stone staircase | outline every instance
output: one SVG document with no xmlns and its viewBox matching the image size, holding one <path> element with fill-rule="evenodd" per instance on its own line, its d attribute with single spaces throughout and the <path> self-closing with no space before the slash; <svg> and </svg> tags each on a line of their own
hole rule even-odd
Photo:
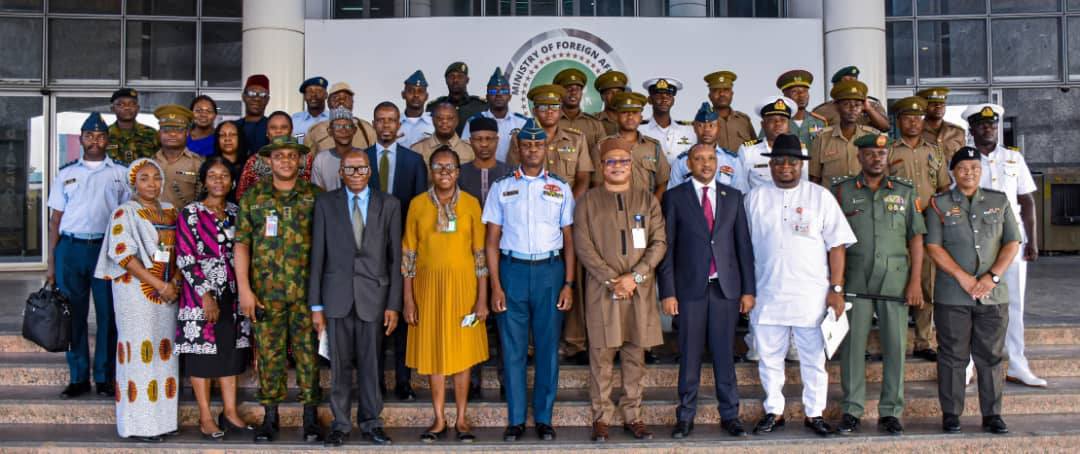
<svg viewBox="0 0 1080 454">
<path fill-rule="evenodd" d="M 615 449 L 626 452 L 705 452 L 727 447 L 743 451 L 942 451 L 1075 452 L 1080 440 L 1080 325 L 1028 326 L 1028 355 L 1033 371 L 1050 381 L 1049 389 L 1037 389 L 1007 384 L 1003 412 L 1012 432 L 1006 436 L 992 436 L 979 431 L 978 403 L 974 385 L 968 388 L 963 435 L 942 435 L 936 388 L 936 364 L 908 357 L 905 385 L 907 435 L 898 438 L 878 434 L 875 427 L 877 396 L 880 389 L 881 363 L 876 361 L 868 364 L 867 409 L 860 435 L 819 439 L 800 427 L 803 416 L 797 363 L 787 366 L 788 428 L 775 435 L 734 439 L 720 432 L 711 368 L 704 366 L 696 430 L 689 440 L 676 442 L 667 436 L 674 421 L 678 367 L 669 362 L 651 367 L 644 379 L 646 388 L 643 418 L 657 436 L 651 441 L 639 442 L 616 430 L 607 445 L 595 445 L 589 441 L 590 412 L 587 383 L 589 372 L 586 366 L 562 365 L 553 422 L 560 434 L 557 442 L 543 444 L 530 437 L 511 445 L 500 441 L 507 408 L 500 399 L 495 368 L 484 367 L 484 397 L 470 404 L 470 420 L 477 429 L 478 442 L 468 446 L 449 440 L 426 446 L 417 441 L 418 434 L 431 423 L 430 391 L 425 377 L 413 377 L 418 399 L 414 402 L 397 402 L 389 395 L 382 416 L 396 445 L 387 449 L 402 452 L 465 450 L 479 452 Z M 163 452 L 270 451 L 319 452 L 323 446 L 301 444 L 299 434 L 301 406 L 293 401 L 281 406 L 283 441 L 272 445 L 255 445 L 244 439 L 215 444 L 203 441 L 198 434 L 196 405 L 189 386 L 182 388 L 180 410 L 182 433 L 163 444 L 147 445 L 117 438 L 114 425 L 113 399 L 88 396 L 69 401 L 57 398 L 69 378 L 63 354 L 47 354 L 12 331 L 0 331 L 0 452 L 100 452 L 112 454 L 153 449 Z M 762 415 L 762 393 L 756 363 L 737 363 L 741 416 L 749 427 Z M 239 379 L 242 416 L 253 423 L 261 420 L 261 409 L 255 400 L 256 383 L 250 370 Z M 826 419 L 839 420 L 839 365 L 829 363 L 830 391 Z M 346 448 L 365 451 L 372 448 L 355 438 Z M 321 417 L 326 424 L 331 418 L 328 405 L 321 406 Z M 876 331 L 871 332 L 870 353 L 878 351 Z M 323 370 L 321 380 L 325 396 L 329 381 L 328 371 Z M 448 402 L 448 418 L 454 419 L 453 401 Z M 296 394 L 291 370 L 290 394 Z M 215 401 L 214 413 L 221 409 Z"/>
</svg>

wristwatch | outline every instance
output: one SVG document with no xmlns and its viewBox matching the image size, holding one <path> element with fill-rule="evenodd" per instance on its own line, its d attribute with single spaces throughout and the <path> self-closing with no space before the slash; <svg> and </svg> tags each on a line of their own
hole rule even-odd
<svg viewBox="0 0 1080 454">
<path fill-rule="evenodd" d="M 838 284 L 835 284 L 831 286 L 831 291 L 834 293 L 839 294 L 843 294 L 844 290 L 843 286 Z"/>
<path fill-rule="evenodd" d="M 997 284 L 1000 283 L 1000 276 L 991 271 L 990 271 L 986 274 L 989 274 L 993 283 Z"/>
<path fill-rule="evenodd" d="M 645 276 L 636 272 L 633 272 L 633 277 L 634 281 L 636 284 L 640 284 L 644 282 L 646 278 Z"/>
<path fill-rule="evenodd" d="M 564 286 L 568 287 L 572 290 L 576 289 L 575 288 L 575 281 L 569 280 L 564 282 Z"/>
</svg>

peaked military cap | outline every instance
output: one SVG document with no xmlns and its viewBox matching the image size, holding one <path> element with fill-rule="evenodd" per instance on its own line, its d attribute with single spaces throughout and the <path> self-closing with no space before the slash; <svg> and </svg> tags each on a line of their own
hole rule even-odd
<svg viewBox="0 0 1080 454">
<path fill-rule="evenodd" d="M 704 76 L 704 80 L 709 88 L 731 88 L 734 82 L 737 78 L 736 74 L 730 71 L 724 70 L 717 71 Z"/>
<path fill-rule="evenodd" d="M 840 69 L 834 73 L 831 79 L 832 84 L 838 83 L 843 77 L 848 76 L 858 77 L 861 71 L 855 66 L 847 66 Z"/>
<path fill-rule="evenodd" d="M 104 121 L 100 113 L 96 112 L 92 112 L 83 123 L 81 127 L 81 132 L 86 132 L 90 131 L 97 132 L 107 132 L 108 126 Z"/>
<path fill-rule="evenodd" d="M 321 86 L 324 90 L 329 86 L 328 81 L 324 78 L 320 76 L 316 76 L 308 79 L 303 82 L 300 86 L 299 90 L 302 95 L 306 88 L 310 86 Z"/>
<path fill-rule="evenodd" d="M 649 94 L 662 93 L 668 93 L 674 96 L 677 92 L 683 88 L 683 83 L 678 79 L 667 77 L 661 78 L 653 78 L 645 81 L 642 86 Z"/>
<path fill-rule="evenodd" d="M 1002 114 L 1004 113 L 1004 109 L 1000 106 L 995 104 L 979 104 L 970 106 L 963 112 L 962 116 L 966 119 L 971 127 L 979 123 L 986 122 L 997 122 Z"/>
<path fill-rule="evenodd" d="M 710 102 L 703 102 L 695 115 L 694 122 L 706 123 L 716 121 L 719 117 L 718 113 L 715 110 Z"/>
<path fill-rule="evenodd" d="M 138 95 L 137 91 L 133 88 L 123 87 L 113 92 L 110 98 L 110 103 L 114 102 L 118 99 L 124 97 L 128 97 L 137 99 Z"/>
<path fill-rule="evenodd" d="M 967 160 L 972 160 L 981 161 L 982 157 L 980 152 L 972 147 L 965 146 L 956 151 L 952 157 L 949 164 L 949 171 L 953 170 L 960 162 Z"/>
<path fill-rule="evenodd" d="M 158 121 L 161 127 L 169 126 L 182 127 L 188 127 L 193 119 L 193 113 L 187 108 L 183 106 L 175 104 L 166 104 L 155 109 L 154 114 Z"/>
<path fill-rule="evenodd" d="M 577 68 L 567 68 L 556 74 L 551 83 L 565 87 L 572 85 L 579 85 L 583 87 L 586 86 L 587 78 L 586 74 Z"/>
<path fill-rule="evenodd" d="M 489 79 L 487 85 L 488 87 L 492 87 L 509 86 L 509 82 L 504 76 L 500 67 L 496 67 Z"/>
<path fill-rule="evenodd" d="M 468 73 L 468 66 L 463 62 L 458 61 L 452 63 L 448 66 L 444 72 L 444 77 L 448 75 L 452 72 L 463 72 L 467 77 Z"/>
<path fill-rule="evenodd" d="M 891 110 L 895 112 L 896 115 L 926 115 L 927 100 L 918 96 L 911 96 L 900 99 L 892 105 Z"/>
<path fill-rule="evenodd" d="M 612 99 L 612 103 L 618 112 L 631 112 L 643 110 L 648 100 L 648 99 L 645 95 L 638 93 L 626 91 L 627 92 L 616 93 Z"/>
<path fill-rule="evenodd" d="M 556 105 L 561 104 L 562 97 L 565 95 L 566 91 L 562 86 L 554 84 L 535 86 L 527 92 L 527 96 L 529 100 L 538 105 Z"/>
<path fill-rule="evenodd" d="M 849 99 L 862 100 L 866 100 L 868 89 L 866 85 L 860 81 L 854 80 L 836 82 L 830 91 L 830 95 L 833 100 L 845 100 Z"/>
<path fill-rule="evenodd" d="M 918 91 L 915 95 L 926 99 L 930 103 L 945 103 L 950 89 L 945 87 L 933 87 Z"/>
<path fill-rule="evenodd" d="M 428 83 L 425 77 L 423 72 L 420 70 L 416 70 L 403 82 L 407 86 L 427 87 Z"/>
<path fill-rule="evenodd" d="M 853 145 L 859 148 L 883 148 L 887 146 L 892 142 L 887 134 L 866 134 L 857 138 L 853 141 Z"/>
<path fill-rule="evenodd" d="M 764 117 L 770 115 L 780 115 L 790 119 L 797 110 L 797 104 L 792 100 L 783 96 L 774 96 L 766 99 L 759 109 L 759 116 Z"/>
<path fill-rule="evenodd" d="M 529 118 L 517 134 L 517 138 L 520 140 L 530 140 L 534 141 L 541 140 L 547 141 L 547 136 L 546 131 L 542 128 L 538 126 L 533 118 Z"/>
<path fill-rule="evenodd" d="M 598 76 L 594 82 L 594 88 L 600 92 L 612 88 L 627 89 L 629 82 L 628 76 L 622 72 L 613 70 L 609 70 Z"/>
<path fill-rule="evenodd" d="M 813 80 L 813 75 L 808 71 L 800 69 L 796 69 L 785 72 L 779 76 L 776 82 L 776 87 L 782 91 L 792 87 L 800 86 L 809 88 Z"/>
</svg>

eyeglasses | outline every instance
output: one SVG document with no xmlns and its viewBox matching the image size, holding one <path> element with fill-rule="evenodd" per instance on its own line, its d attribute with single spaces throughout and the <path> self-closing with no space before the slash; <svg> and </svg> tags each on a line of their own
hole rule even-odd
<svg viewBox="0 0 1080 454">
<path fill-rule="evenodd" d="M 487 90 L 487 94 L 492 96 L 497 95 L 510 95 L 512 91 L 508 88 L 503 88 L 501 89 L 489 89 Z"/>
<path fill-rule="evenodd" d="M 542 113 L 552 111 L 557 111 L 561 109 L 561 104 L 552 104 L 550 105 L 540 105 L 536 106 L 537 112 Z"/>
<path fill-rule="evenodd" d="M 626 167 L 631 165 L 632 159 L 626 158 L 622 159 L 608 159 L 603 161 L 604 165 L 608 167 Z"/>
<path fill-rule="evenodd" d="M 262 92 L 250 90 L 244 92 L 244 95 L 251 98 L 257 98 L 261 99 L 266 98 L 269 96 L 269 92 Z"/>
<path fill-rule="evenodd" d="M 361 176 L 366 175 L 370 173 L 370 166 L 365 165 L 363 166 L 341 166 L 342 173 L 346 176 L 350 176 L 357 175 Z"/>
<path fill-rule="evenodd" d="M 775 157 L 770 159 L 770 164 L 778 166 L 786 165 L 791 166 L 796 166 L 800 165 L 802 160 L 798 158 L 792 157 Z"/>
<path fill-rule="evenodd" d="M 332 124 L 330 129 L 337 130 L 355 129 L 355 125 L 351 123 L 347 123 L 349 124 Z"/>
<path fill-rule="evenodd" d="M 458 166 L 452 163 L 444 164 L 434 163 L 430 166 L 433 173 L 451 173 L 457 170 Z"/>
</svg>

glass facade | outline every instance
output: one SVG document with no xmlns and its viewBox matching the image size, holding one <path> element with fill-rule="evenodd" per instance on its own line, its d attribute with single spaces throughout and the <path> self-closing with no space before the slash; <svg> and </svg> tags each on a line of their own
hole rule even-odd
<svg viewBox="0 0 1080 454">
<path fill-rule="evenodd" d="M 674 8 L 678 8 L 678 16 L 738 17 L 784 17 L 787 0 L 705 0 L 698 2 L 681 2 L 669 0 L 329 0 L 332 4 L 332 17 L 337 19 L 358 18 L 457 16 L 639 16 L 646 17 L 669 16 Z"/>
<path fill-rule="evenodd" d="M 156 107 L 169 103 L 188 105 L 195 95 L 206 93 L 218 100 L 220 119 L 240 115 L 239 91 L 241 83 L 241 21 L 243 0 L 0 0 L 0 62 L 0 123 L 0 214 L 0 268 L 44 264 L 48 185 L 58 166 L 79 156 L 78 130 L 86 116 L 94 110 L 106 114 L 106 120 L 112 122 L 109 99 L 111 92 L 121 86 L 136 86 L 140 92 L 140 122 L 156 125 L 151 113 Z"/>
</svg>

